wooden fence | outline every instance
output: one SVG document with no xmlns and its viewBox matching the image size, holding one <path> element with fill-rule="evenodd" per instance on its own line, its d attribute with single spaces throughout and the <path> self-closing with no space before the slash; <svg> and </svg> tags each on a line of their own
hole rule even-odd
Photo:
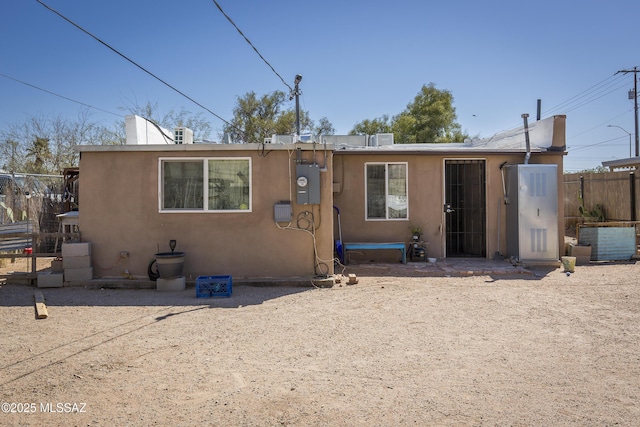
<svg viewBox="0 0 640 427">
<path fill-rule="evenodd" d="M 587 212 L 595 209 L 597 204 L 601 206 L 606 222 L 614 222 L 637 221 L 640 217 L 638 202 L 640 196 L 638 192 L 640 186 L 637 181 L 639 177 L 634 171 L 618 171 L 614 172 L 594 173 L 577 173 L 564 175 L 564 199 L 565 229 L 570 230 L 575 230 L 577 224 L 593 221 L 580 213 L 581 202 Z"/>
</svg>

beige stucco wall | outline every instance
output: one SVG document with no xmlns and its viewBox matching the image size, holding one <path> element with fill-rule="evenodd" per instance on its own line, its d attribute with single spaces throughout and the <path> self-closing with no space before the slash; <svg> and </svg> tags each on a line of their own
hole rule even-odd
<svg viewBox="0 0 640 427">
<path fill-rule="evenodd" d="M 195 278 L 201 275 L 231 275 L 236 278 L 254 278 L 312 276 L 318 273 L 333 274 L 332 201 L 332 178 L 331 151 L 325 158 L 322 150 L 315 152 L 317 163 L 326 167 L 321 174 L 321 205 L 296 205 L 295 171 L 296 147 L 276 147 L 264 150 L 258 145 L 251 144 L 243 146 L 228 146 L 208 145 L 147 147 L 87 147 L 81 152 L 80 225 L 82 240 L 92 242 L 92 261 L 96 278 L 118 276 L 126 269 L 134 276 L 146 276 L 148 265 L 158 251 L 167 253 L 169 239 L 177 239 L 177 251 L 186 252 L 184 276 Z M 160 157 L 250 157 L 252 164 L 252 211 L 245 213 L 160 213 L 158 207 L 158 170 Z M 289 229 L 280 229 L 274 221 L 274 203 L 290 199 L 291 194 L 293 201 L 293 221 Z M 302 145 L 301 157 L 304 162 L 312 162 L 314 154 L 309 145 Z M 318 259 L 314 255 L 314 239 L 312 233 L 300 229 L 307 228 L 314 232 Z M 120 259 L 120 251 L 129 251 L 129 259 Z M 295 222 L 299 214 L 303 221 Z M 283 228 L 289 224 L 279 223 Z"/>
<path fill-rule="evenodd" d="M 334 203 L 341 211 L 342 241 L 347 242 L 380 242 L 411 241 L 410 225 L 421 225 L 424 231 L 423 239 L 428 242 L 427 251 L 429 257 L 444 258 L 445 254 L 444 173 L 445 160 L 456 159 L 477 159 L 486 161 L 486 250 L 487 258 L 491 258 L 499 250 L 504 256 L 506 247 L 506 216 L 500 167 L 505 161 L 509 164 L 522 164 L 524 160 L 524 153 L 492 153 L 462 154 L 418 152 L 404 154 L 372 153 L 368 154 L 336 151 L 334 158 L 334 178 L 338 192 L 334 194 Z M 408 176 L 409 218 L 405 220 L 365 220 L 365 166 L 366 162 L 408 162 Z M 563 152 L 532 153 L 529 164 L 558 164 L 558 182 L 562 184 L 562 166 Z M 558 204 L 558 246 L 562 255 L 564 249 L 563 222 L 563 203 Z M 398 255 L 391 250 L 384 259 L 397 259 Z M 558 185 L 558 201 L 563 201 L 562 185 Z M 351 258 L 363 260 L 369 259 L 356 253 Z M 500 245 L 498 241 L 498 227 L 500 227 Z M 380 255 L 375 254 L 375 259 L 383 259 Z"/>
<path fill-rule="evenodd" d="M 480 159 L 486 162 L 486 256 L 490 258 L 498 251 L 506 253 L 506 214 L 500 164 L 524 164 L 524 150 L 447 150 L 447 143 L 434 150 L 392 151 L 370 149 L 362 150 L 335 150 L 329 145 L 326 151 L 309 144 L 263 146 L 258 144 L 230 145 L 195 145 L 150 146 L 82 147 L 80 166 L 80 228 L 82 240 L 92 242 L 92 258 L 95 277 L 120 276 L 126 268 L 132 275 L 146 277 L 148 265 L 155 253 L 169 251 L 168 240 L 177 239 L 177 250 L 186 252 L 184 275 L 193 278 L 202 275 L 231 275 L 237 278 L 291 277 L 333 273 L 334 239 L 338 238 L 333 205 L 341 210 L 342 242 L 370 241 L 375 242 L 398 241 L 410 242 L 410 225 L 420 224 L 423 228 L 429 257 L 445 258 L 444 169 L 446 159 Z M 159 213 L 158 208 L 158 159 L 162 157 L 250 157 L 252 161 L 252 211 L 244 213 Z M 408 162 L 409 218 L 405 220 L 381 221 L 365 221 L 365 162 Z M 558 245 L 560 255 L 564 253 L 563 219 L 564 215 L 562 176 L 565 151 L 565 116 L 555 116 L 551 151 L 531 153 L 530 164 L 558 164 Z M 298 156 L 306 163 L 316 162 L 321 167 L 321 203 L 317 205 L 300 205 L 296 204 L 295 167 Z M 293 223 L 276 225 L 274 221 L 274 203 L 292 199 Z M 398 260 L 397 250 L 390 252 L 374 259 Z M 120 251 L 129 251 L 129 258 L 120 259 Z"/>
</svg>

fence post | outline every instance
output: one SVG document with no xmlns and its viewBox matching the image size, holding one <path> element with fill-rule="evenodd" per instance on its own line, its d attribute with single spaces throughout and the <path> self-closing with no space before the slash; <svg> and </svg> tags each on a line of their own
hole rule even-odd
<svg viewBox="0 0 640 427">
<path fill-rule="evenodd" d="M 631 221 L 636 221 L 636 202 L 635 179 L 635 175 L 633 171 L 629 173 L 630 185 L 630 205 Z"/>
</svg>

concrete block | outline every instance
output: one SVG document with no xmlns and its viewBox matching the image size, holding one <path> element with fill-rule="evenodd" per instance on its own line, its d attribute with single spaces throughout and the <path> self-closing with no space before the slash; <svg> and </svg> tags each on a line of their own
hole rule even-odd
<svg viewBox="0 0 640 427">
<path fill-rule="evenodd" d="M 65 282 L 89 281 L 93 279 L 93 270 L 91 266 L 86 268 L 73 268 L 64 270 L 64 278 Z"/>
<path fill-rule="evenodd" d="M 44 273 L 37 273 L 37 284 L 38 288 L 46 288 L 59 287 L 63 287 L 63 273 L 56 273 L 46 272 Z"/>
<path fill-rule="evenodd" d="M 571 243 L 569 247 L 568 255 L 576 258 L 576 265 L 589 265 L 592 251 L 591 245 L 578 245 Z"/>
<path fill-rule="evenodd" d="M 83 243 L 63 243 L 61 251 L 63 259 L 68 256 L 91 256 L 90 246 L 90 242 L 85 242 Z"/>
<path fill-rule="evenodd" d="M 156 282 L 156 287 L 157 291 L 181 291 L 186 289 L 186 280 L 184 276 L 176 278 L 168 279 L 158 278 Z"/>
<path fill-rule="evenodd" d="M 84 268 L 91 267 L 91 257 L 87 255 L 85 256 L 63 256 L 63 269 L 71 269 Z"/>
</svg>

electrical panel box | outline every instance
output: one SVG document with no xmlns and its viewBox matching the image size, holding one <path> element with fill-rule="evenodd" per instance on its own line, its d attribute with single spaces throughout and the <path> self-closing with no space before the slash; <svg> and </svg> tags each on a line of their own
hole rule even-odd
<svg viewBox="0 0 640 427">
<path fill-rule="evenodd" d="M 559 257 L 558 208 L 557 165 L 532 164 L 506 165 L 506 190 L 508 203 L 506 208 L 507 246 L 507 252 L 509 256 L 518 258 L 523 261 L 557 261 Z"/>
<path fill-rule="evenodd" d="M 292 207 L 290 201 L 282 201 L 275 204 L 274 207 L 274 218 L 275 222 L 290 222 L 292 219 Z"/>
<path fill-rule="evenodd" d="M 297 199 L 297 204 L 320 204 L 320 169 L 318 165 L 314 164 L 298 164 L 296 167 L 296 177 Z"/>
</svg>

